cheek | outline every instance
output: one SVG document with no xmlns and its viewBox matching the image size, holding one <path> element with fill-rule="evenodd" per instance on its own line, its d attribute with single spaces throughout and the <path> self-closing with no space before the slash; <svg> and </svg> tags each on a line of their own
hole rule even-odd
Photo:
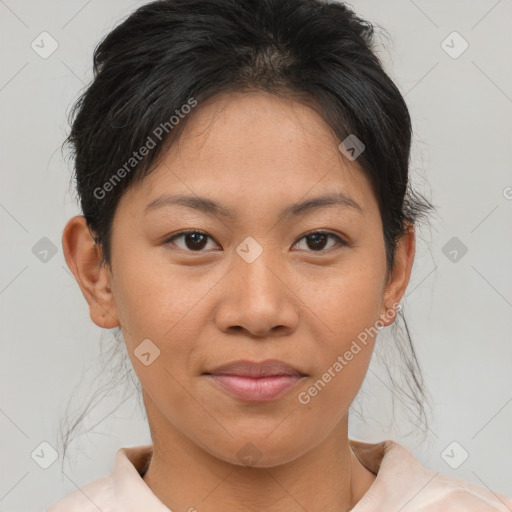
<svg viewBox="0 0 512 512">
<path fill-rule="evenodd" d="M 334 424 L 344 417 L 362 385 L 369 366 L 377 333 L 376 324 L 378 317 L 378 302 L 376 298 L 378 287 L 369 282 L 365 283 L 367 287 L 362 291 L 363 282 L 359 280 L 358 285 L 351 288 L 344 279 L 345 287 L 333 289 L 322 301 L 323 309 L 320 314 L 322 322 L 330 328 L 322 328 L 322 334 L 316 337 L 315 353 L 318 361 L 317 367 L 318 371 L 300 391 L 297 401 L 305 410 L 306 417 L 316 423 Z"/>
<path fill-rule="evenodd" d="M 357 342 L 350 349 L 334 354 L 331 361 L 325 366 L 322 372 L 314 376 L 299 392 L 297 399 L 297 407 L 304 410 L 305 415 L 302 419 L 325 425 L 334 425 L 346 415 L 350 406 L 360 389 L 368 368 L 372 352 L 373 345 L 369 343 L 365 344 Z"/>
<path fill-rule="evenodd" d="M 356 338 L 364 329 L 374 325 L 379 318 L 385 274 L 385 267 L 381 259 L 371 257 L 366 260 L 355 255 L 347 260 L 338 268 L 333 270 L 328 277 L 324 276 L 316 280 L 308 278 L 308 295 L 304 294 L 304 302 L 317 316 L 324 324 L 326 333 L 330 340 L 329 345 L 335 344 L 338 349 L 343 349 L 339 342 L 344 343 Z"/>
<path fill-rule="evenodd" d="M 317 402 L 328 401 L 336 401 L 339 406 L 346 409 L 357 393 L 366 374 L 371 358 L 377 331 L 385 272 L 384 252 L 376 251 L 366 256 L 362 254 L 347 259 L 344 265 L 332 273 L 329 278 L 321 281 L 321 285 L 315 285 L 305 302 L 321 321 L 315 323 L 322 329 L 321 335 L 315 336 L 319 370 L 317 390 L 311 389 L 310 395 L 317 393 L 323 397 Z"/>
<path fill-rule="evenodd" d="M 124 340 L 136 343 L 148 338 L 157 340 L 172 339 L 177 331 L 183 331 L 184 326 L 189 325 L 188 316 L 194 309 L 204 294 L 204 285 L 186 278 L 186 270 L 181 271 L 178 267 L 167 264 L 160 259 L 150 259 L 151 254 L 138 256 L 132 254 L 129 258 L 120 259 L 117 266 L 117 273 L 114 285 L 115 300 L 121 324 L 127 332 L 128 336 Z"/>
<path fill-rule="evenodd" d="M 190 340 L 200 339 L 201 320 L 198 316 L 200 309 L 198 305 L 204 292 L 199 286 L 187 287 L 180 275 L 170 276 L 169 269 L 161 268 L 156 265 L 139 264 L 135 258 L 124 261 L 118 261 L 114 293 L 117 309 L 125 343 L 135 372 L 144 389 L 153 396 L 158 395 L 158 390 L 164 390 L 174 407 L 180 407 L 184 397 L 178 382 L 183 382 L 187 379 L 190 368 L 189 362 L 195 346 Z"/>
</svg>

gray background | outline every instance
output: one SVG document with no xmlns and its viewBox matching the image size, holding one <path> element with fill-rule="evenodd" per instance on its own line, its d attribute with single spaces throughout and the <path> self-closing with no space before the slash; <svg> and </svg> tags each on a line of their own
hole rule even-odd
<svg viewBox="0 0 512 512">
<path fill-rule="evenodd" d="M 386 28 L 389 37 L 377 36 L 380 55 L 410 106 L 415 131 L 412 166 L 414 184 L 438 205 L 438 213 L 419 234 L 416 262 L 404 304 L 407 318 L 434 405 L 428 438 L 405 434 L 412 429 L 406 418 L 414 413 L 405 406 L 396 414 L 400 428 L 388 424 L 391 393 L 385 384 L 383 368 L 372 362 L 361 405 L 367 421 L 352 417 L 351 437 L 372 442 L 391 437 L 405 445 L 428 467 L 512 496 L 510 461 L 512 457 L 512 271 L 512 139 L 512 0 L 448 1 L 364 0 L 351 3 L 361 16 Z M 117 448 L 151 442 L 148 430 L 133 388 L 123 385 L 118 392 L 100 400 L 84 423 L 89 432 L 73 442 L 62 474 L 59 460 L 45 469 L 40 466 L 51 451 L 43 441 L 58 449 L 59 420 L 71 395 L 76 408 L 111 376 L 100 364 L 109 360 L 99 347 L 110 347 L 113 331 L 103 331 L 91 322 L 85 300 L 64 261 L 60 240 L 66 220 L 79 212 L 70 184 L 71 166 L 61 155 L 60 146 L 67 133 L 67 115 L 74 99 L 92 77 L 92 55 L 95 45 L 116 23 L 144 2 L 95 0 L 41 1 L 0 0 L 0 29 L 2 60 L 0 81 L 2 186 L 0 193 L 0 219 L 3 239 L 0 272 L 0 303 L 2 310 L 2 356 L 0 360 L 0 410 L 1 442 L 0 507 L 2 511 L 42 510 L 72 490 L 110 472 Z M 59 43 L 56 51 L 44 60 L 30 45 L 45 30 Z M 456 30 L 470 46 L 459 56 L 463 41 L 450 34 Z M 460 460 L 466 451 L 470 456 L 455 470 L 450 465 Z M 55 246 L 55 252 L 42 261 L 43 249 Z"/>
</svg>

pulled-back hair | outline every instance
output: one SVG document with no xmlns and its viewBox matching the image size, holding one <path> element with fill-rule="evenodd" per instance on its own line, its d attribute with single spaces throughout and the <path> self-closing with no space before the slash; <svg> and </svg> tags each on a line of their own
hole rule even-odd
<svg viewBox="0 0 512 512">
<path fill-rule="evenodd" d="M 319 0 L 161 0 L 143 5 L 130 15 L 103 39 L 94 51 L 94 79 L 73 107 L 71 132 L 66 140 L 74 158 L 76 187 L 82 211 L 93 236 L 102 249 L 102 264 L 111 266 L 111 241 L 114 213 L 121 197 L 128 188 L 141 181 L 153 170 L 166 151 L 178 138 L 189 119 L 186 112 L 200 108 L 203 101 L 217 94 L 232 91 L 263 91 L 302 102 L 316 110 L 341 143 L 350 135 L 355 135 L 366 147 L 357 160 L 369 180 L 379 205 L 382 221 L 388 271 L 392 270 L 397 241 L 433 206 L 410 186 L 409 167 L 412 131 L 410 115 L 402 94 L 384 70 L 374 48 L 372 24 L 361 19 L 344 3 Z M 408 389 L 401 384 L 399 391 L 415 401 L 423 414 L 424 390 L 412 343 L 406 326 L 407 340 L 401 348 L 410 376 Z M 149 146 L 150 150 L 141 155 L 141 148 Z"/>
</svg>

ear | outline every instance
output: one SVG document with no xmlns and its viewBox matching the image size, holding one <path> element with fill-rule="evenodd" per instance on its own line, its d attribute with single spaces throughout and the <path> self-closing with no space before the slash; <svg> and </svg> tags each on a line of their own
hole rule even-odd
<svg viewBox="0 0 512 512">
<path fill-rule="evenodd" d="M 101 255 L 101 246 L 96 245 L 85 220 L 84 216 L 75 216 L 68 221 L 64 229 L 62 237 L 62 245 L 66 263 L 75 277 L 82 292 L 89 305 L 91 319 L 97 325 L 104 328 L 113 328 L 119 326 L 119 321 L 111 287 L 111 276 L 110 271 L 105 265 L 100 267 Z"/>
<path fill-rule="evenodd" d="M 381 321 L 384 326 L 390 325 L 395 319 L 398 309 L 397 307 L 404 294 L 409 282 L 415 254 L 415 233 L 413 225 L 409 225 L 408 230 L 398 241 L 395 253 L 395 259 L 393 268 L 390 274 L 384 291 L 380 315 Z"/>
</svg>

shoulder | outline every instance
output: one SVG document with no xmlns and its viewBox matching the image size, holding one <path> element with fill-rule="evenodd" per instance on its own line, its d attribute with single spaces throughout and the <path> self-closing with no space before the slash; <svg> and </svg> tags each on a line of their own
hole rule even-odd
<svg viewBox="0 0 512 512">
<path fill-rule="evenodd" d="M 112 470 L 110 474 L 94 481 L 70 493 L 49 508 L 45 512 L 102 512 L 121 512 L 127 510 L 141 510 L 159 512 L 171 512 L 157 498 L 143 480 L 142 476 L 147 468 L 152 456 L 152 445 L 137 446 L 120 448 L 116 453 Z"/>
<path fill-rule="evenodd" d="M 110 475 L 98 479 L 68 494 L 62 498 L 56 503 L 45 510 L 45 512 L 98 512 L 99 509 L 103 512 L 117 512 L 113 504 L 113 489 L 112 480 Z"/>
<path fill-rule="evenodd" d="M 376 444 L 371 444 L 351 441 L 356 454 L 361 462 L 377 476 L 374 483 L 353 510 L 353 512 L 372 512 L 378 510 L 399 510 L 403 512 L 512 512 L 512 499 L 485 487 L 457 478 L 433 471 L 423 466 L 417 458 L 403 446 L 390 440 Z"/>
<path fill-rule="evenodd" d="M 433 473 L 432 481 L 425 487 L 419 500 L 422 504 L 421 512 L 501 512 L 508 512 L 512 511 L 512 499 L 485 487 L 457 478 L 438 473 Z"/>
</svg>

